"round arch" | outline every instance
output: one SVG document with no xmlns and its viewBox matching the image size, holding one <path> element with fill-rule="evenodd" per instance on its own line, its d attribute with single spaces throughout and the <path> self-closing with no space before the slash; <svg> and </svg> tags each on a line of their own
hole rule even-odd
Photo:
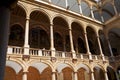
<svg viewBox="0 0 120 80">
<path fill-rule="evenodd" d="M 71 68 L 74 72 L 75 70 L 75 66 L 71 63 L 64 63 L 60 62 L 62 63 L 57 63 L 55 66 L 55 70 L 58 70 L 58 72 L 61 72 L 63 68 L 64 69 L 66 67 L 67 67 Z M 61 67 L 58 69 L 56 68 Z"/>
<path fill-rule="evenodd" d="M 28 11 L 26 6 L 23 4 L 19 2 L 17 4 L 23 8 L 27 16 Z"/>
<path fill-rule="evenodd" d="M 81 69 L 79 68 L 84 68 L 89 74 L 91 71 L 90 67 L 86 64 L 83 64 L 81 63 L 76 66 L 77 67 L 76 70 Z"/>
<path fill-rule="evenodd" d="M 52 16 L 52 21 L 54 21 L 54 19 L 58 17 L 59 18 L 63 19 L 67 25 L 68 27 L 69 23 L 68 21 L 69 21 L 67 17 L 63 15 L 59 14 L 56 14 Z"/>
<path fill-rule="evenodd" d="M 29 62 L 28 61 L 29 66 L 30 66 L 35 63 L 42 63 L 47 65 L 51 68 L 54 73 L 55 70 L 54 65 L 50 62 L 49 61 L 45 61 L 41 60 L 42 61 L 37 60 L 33 60 Z"/>
<path fill-rule="evenodd" d="M 49 13 L 49 12 L 44 10 L 40 8 L 33 8 L 30 10 L 30 14 L 35 11 L 39 11 L 46 15 L 48 17 L 49 21 L 49 23 L 52 18 Z"/>
<path fill-rule="evenodd" d="M 11 60 L 7 60 L 6 62 L 6 66 L 8 66 L 15 70 L 15 71 L 17 75 L 20 71 L 25 69 L 25 65 L 23 63 L 16 61 Z M 23 64 L 23 65 L 22 66 L 22 64 Z"/>
</svg>

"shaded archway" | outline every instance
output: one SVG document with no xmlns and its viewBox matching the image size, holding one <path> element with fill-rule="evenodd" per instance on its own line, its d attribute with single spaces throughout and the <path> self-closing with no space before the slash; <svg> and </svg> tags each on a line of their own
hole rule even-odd
<svg viewBox="0 0 120 80">
<path fill-rule="evenodd" d="M 4 80 L 16 80 L 17 79 L 15 70 L 10 67 L 7 66 L 5 69 L 5 73 Z"/>
<path fill-rule="evenodd" d="M 86 50 L 84 42 L 85 41 L 81 40 L 84 39 L 84 32 L 82 27 L 79 23 L 75 22 L 73 22 L 71 26 L 72 26 L 72 33 L 74 45 L 74 48 L 77 53 L 86 53 Z M 83 39 L 81 39 L 81 38 L 82 38 Z"/>
<path fill-rule="evenodd" d="M 90 73 L 88 73 L 83 67 L 79 69 L 78 70 L 77 74 L 78 76 L 78 80 L 90 80 Z"/>
<path fill-rule="evenodd" d="M 14 46 L 21 46 L 21 48 L 24 44 L 24 31 L 22 27 L 18 24 L 16 24 L 11 27 L 10 28 L 9 42 L 8 44 Z"/>
<path fill-rule="evenodd" d="M 47 67 L 47 69 L 46 67 L 40 75 L 40 80 L 52 80 L 52 71 L 50 67 Z"/>
<path fill-rule="evenodd" d="M 111 67 L 107 67 L 107 72 L 109 80 L 117 80 L 115 72 Z"/>
<path fill-rule="evenodd" d="M 110 56 L 109 48 L 107 42 L 107 38 L 106 40 L 105 35 L 103 31 L 102 30 L 99 30 L 98 34 L 99 32 L 99 37 L 101 45 L 102 50 L 104 55 L 106 56 Z"/>
<path fill-rule="evenodd" d="M 28 74 L 27 72 L 27 77 L 28 75 L 27 80 L 39 80 L 40 79 L 40 75 L 38 70 L 35 68 L 31 66 L 30 66 L 28 70 L 29 72 Z"/>
<path fill-rule="evenodd" d="M 114 28 L 110 29 L 108 34 L 111 47 L 113 55 L 116 56 L 120 55 L 119 52 L 120 54 L 120 28 Z M 116 44 L 116 42 L 117 42 L 117 43 Z"/>
<path fill-rule="evenodd" d="M 71 68 L 67 67 L 62 70 L 63 76 L 63 80 L 72 80 L 73 78 L 73 70 Z"/>
<path fill-rule="evenodd" d="M 104 71 L 100 68 L 97 66 L 95 66 L 93 70 L 94 70 L 94 76 L 95 80 L 105 80 L 105 78 Z"/>
<path fill-rule="evenodd" d="M 100 54 L 99 47 L 97 41 L 97 37 L 95 32 L 93 28 L 92 30 L 92 28 L 88 26 L 86 29 L 87 33 L 88 40 L 89 48 L 91 53 L 96 55 Z"/>
<path fill-rule="evenodd" d="M 37 28 L 32 28 L 30 31 L 30 37 L 29 44 L 30 42 L 30 47 L 34 48 L 38 48 L 43 49 L 44 48 L 49 49 L 50 45 L 48 34 L 41 28 L 39 27 L 35 27 Z"/>
<path fill-rule="evenodd" d="M 58 50 L 62 50 L 66 51 L 66 36 L 69 35 L 69 34 L 68 30 L 69 32 L 68 24 L 65 18 L 58 16 L 54 18 L 53 21 L 53 25 L 54 23 L 53 27 L 54 31 L 53 29 L 54 33 L 56 32 L 59 33 L 59 39 L 60 40 L 59 43 L 60 41 L 63 45 L 64 46 L 60 45 L 62 46 L 61 49 Z M 54 41 L 54 42 L 58 42 L 56 41 L 55 40 L 59 40 L 57 39 L 54 38 Z M 54 34 L 54 37 L 56 36 L 58 35 Z M 60 37 L 61 35 L 61 39 Z M 55 47 L 56 49 L 56 46 Z"/>
</svg>

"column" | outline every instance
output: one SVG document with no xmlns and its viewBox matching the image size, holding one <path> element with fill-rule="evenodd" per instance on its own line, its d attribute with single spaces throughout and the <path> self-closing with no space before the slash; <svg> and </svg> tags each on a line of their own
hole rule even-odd
<svg viewBox="0 0 120 80">
<path fill-rule="evenodd" d="M 72 30 L 70 28 L 69 30 L 70 42 L 71 51 L 74 59 L 75 57 L 76 59 L 76 57 L 74 49 L 73 43 Z"/>
<path fill-rule="evenodd" d="M 108 38 L 107 39 L 108 46 L 110 51 L 111 57 L 114 57 L 111 46 Z"/>
<path fill-rule="evenodd" d="M 25 33 L 24 48 L 24 55 L 29 55 L 29 15 L 28 17 L 27 15 L 26 20 Z"/>
<path fill-rule="evenodd" d="M 89 54 L 89 59 L 92 59 L 92 55 L 91 55 L 88 42 L 87 33 L 85 30 L 84 37 L 85 35 L 85 40 L 86 46 L 87 54 Z"/>
<path fill-rule="evenodd" d="M 23 75 L 22 80 L 27 80 L 27 72 L 23 72 Z"/>
<path fill-rule="evenodd" d="M 74 80 L 78 80 L 77 73 L 78 72 L 74 72 Z"/>
<path fill-rule="evenodd" d="M 15 7 L 13 6 L 17 4 L 17 0 L 4 0 L 0 2 L 0 80 L 4 80 L 4 74 L 5 70 L 6 58 L 7 51 L 8 41 L 9 28 L 10 18 L 10 9 Z"/>
<path fill-rule="evenodd" d="M 95 80 L 94 76 L 94 72 L 91 72 L 91 80 Z"/>
<path fill-rule="evenodd" d="M 72 30 L 70 28 L 69 31 L 70 41 L 71 51 L 74 52 L 73 40 L 72 34 Z"/>
<path fill-rule="evenodd" d="M 108 78 L 107 71 L 105 71 L 105 80 L 110 80 Z"/>
<path fill-rule="evenodd" d="M 90 7 L 91 15 L 91 17 L 94 19 L 93 9 L 91 5 Z"/>
<path fill-rule="evenodd" d="M 52 57 L 55 57 L 55 53 L 54 42 L 54 38 L 53 34 L 54 36 L 53 31 L 53 24 L 51 20 L 50 27 L 50 48 Z"/>
<path fill-rule="evenodd" d="M 97 35 L 97 40 L 100 52 L 101 57 L 102 55 L 103 60 L 105 60 L 104 55 L 102 49 L 100 42 L 100 39 L 98 33 Z"/>
<path fill-rule="evenodd" d="M 56 80 L 56 78 L 55 73 L 57 72 L 52 72 L 52 80 Z"/>
</svg>

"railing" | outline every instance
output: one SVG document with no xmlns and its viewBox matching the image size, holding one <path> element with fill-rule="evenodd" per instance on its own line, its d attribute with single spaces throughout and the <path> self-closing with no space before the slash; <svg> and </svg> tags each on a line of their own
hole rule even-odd
<svg viewBox="0 0 120 80">
<path fill-rule="evenodd" d="M 46 56 L 51 57 L 52 57 L 53 52 L 55 55 L 55 57 L 68 58 L 73 58 L 73 56 L 72 52 L 66 52 L 58 51 L 54 51 L 42 49 L 28 48 L 19 47 L 13 46 L 8 46 L 8 48 L 7 53 L 10 54 L 19 54 L 26 55 L 25 51 L 27 48 L 28 52 L 28 55 L 35 56 L 43 56 L 48 57 Z M 90 56 L 91 56 L 92 60 L 103 60 L 103 58 L 106 60 L 108 60 L 108 57 L 105 56 L 103 57 L 99 55 L 91 55 L 86 54 L 82 53 L 80 54 L 75 54 L 76 56 L 76 58 L 81 59 L 85 59 L 89 60 L 90 58 Z M 119 56 L 115 58 L 117 59 L 115 60 L 118 60 L 119 59 L 120 61 L 120 56 Z"/>
<path fill-rule="evenodd" d="M 23 54 L 24 50 L 22 47 L 10 46 L 9 46 L 7 50 L 7 53 L 10 54 Z"/>
</svg>

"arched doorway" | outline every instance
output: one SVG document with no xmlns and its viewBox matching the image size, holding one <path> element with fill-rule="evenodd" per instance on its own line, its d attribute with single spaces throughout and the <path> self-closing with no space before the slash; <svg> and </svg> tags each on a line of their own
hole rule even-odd
<svg viewBox="0 0 120 80">
<path fill-rule="evenodd" d="M 105 80 L 105 78 L 104 71 L 100 68 L 96 66 L 97 67 L 94 67 L 93 71 L 94 69 L 94 76 L 95 80 Z"/>
</svg>

